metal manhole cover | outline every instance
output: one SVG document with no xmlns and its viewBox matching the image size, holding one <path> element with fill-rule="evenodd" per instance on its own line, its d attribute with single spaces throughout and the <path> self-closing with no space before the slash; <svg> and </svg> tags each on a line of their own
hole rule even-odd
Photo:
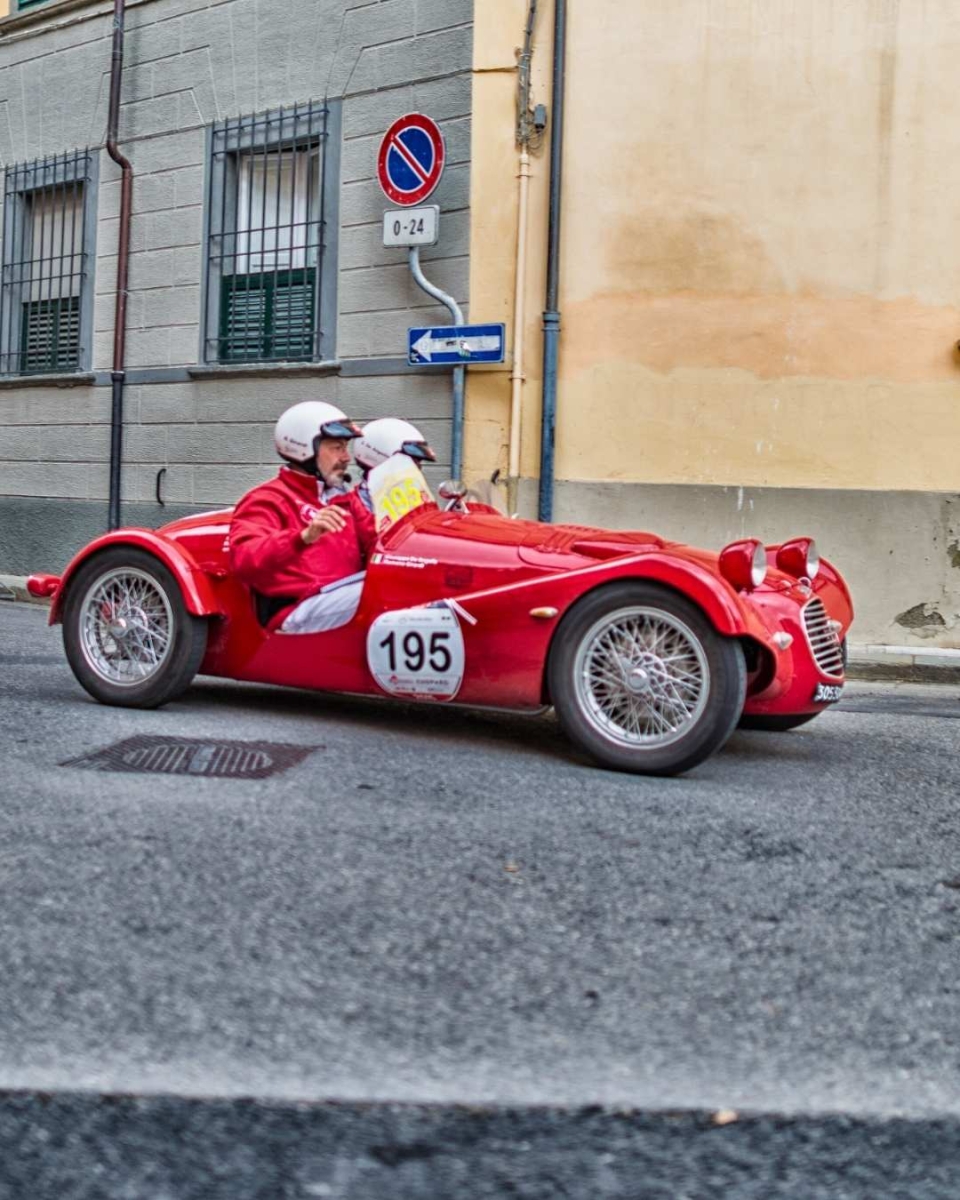
<svg viewBox="0 0 960 1200">
<path fill-rule="evenodd" d="M 58 765 L 105 771 L 232 778 L 264 779 L 297 764 L 319 747 L 264 742 L 234 741 L 138 735 L 97 751 L 64 761 Z"/>
</svg>

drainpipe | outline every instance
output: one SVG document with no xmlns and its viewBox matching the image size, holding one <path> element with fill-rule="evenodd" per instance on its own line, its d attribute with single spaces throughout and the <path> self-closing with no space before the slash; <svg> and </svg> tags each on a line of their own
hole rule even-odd
<svg viewBox="0 0 960 1200">
<path fill-rule="evenodd" d="M 554 439 L 556 412 L 558 355 L 560 330 L 559 295 L 560 237 L 565 46 L 566 0 L 556 0 L 555 9 L 549 197 L 549 210 L 546 307 L 543 316 L 543 371 L 539 503 L 538 516 L 541 521 L 551 521 L 553 514 L 554 466 Z"/>
<path fill-rule="evenodd" d="M 520 148 L 518 174 L 518 224 L 515 281 L 513 345 L 513 364 L 511 372 L 511 399 L 508 454 L 507 508 L 511 513 L 517 510 L 521 461 L 521 429 L 524 370 L 525 297 L 530 159 L 529 149 L 533 134 L 530 110 L 530 65 L 532 53 L 532 40 L 538 0 L 530 0 L 523 47 L 518 63 L 518 108 L 517 141 Z"/>
<path fill-rule="evenodd" d="M 511 374 L 511 401 L 509 439 L 508 493 L 508 512 L 516 512 L 521 468 L 521 421 L 524 374 L 525 269 L 526 265 L 528 196 L 530 173 L 530 156 L 525 146 L 519 155 L 519 169 L 518 238 L 514 310 L 513 363 Z"/>
<path fill-rule="evenodd" d="M 112 387 L 108 528 L 115 529 L 120 525 L 120 507 L 124 389 L 125 379 L 125 337 L 128 290 L 128 264 L 132 187 L 132 166 L 117 146 L 123 57 L 125 0 L 114 0 L 113 36 L 106 148 L 110 156 L 121 168 L 121 193 L 118 238 L 118 252 L 113 358 L 111 377 Z"/>
</svg>

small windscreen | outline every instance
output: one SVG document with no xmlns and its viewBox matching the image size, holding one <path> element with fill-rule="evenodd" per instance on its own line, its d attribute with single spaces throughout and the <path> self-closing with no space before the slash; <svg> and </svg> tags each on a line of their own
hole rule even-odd
<svg viewBox="0 0 960 1200">
<path fill-rule="evenodd" d="M 415 509 L 428 505 L 436 507 L 436 503 L 424 476 L 414 461 L 406 454 L 395 454 L 372 470 L 368 477 L 368 485 L 372 500 L 377 532 L 382 533 Z"/>
</svg>

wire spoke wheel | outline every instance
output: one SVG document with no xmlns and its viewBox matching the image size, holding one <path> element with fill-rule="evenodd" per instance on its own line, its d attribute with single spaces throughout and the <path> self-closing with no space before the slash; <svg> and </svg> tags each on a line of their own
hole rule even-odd
<svg viewBox="0 0 960 1200">
<path fill-rule="evenodd" d="M 140 548 L 119 545 L 100 552 L 81 566 L 69 584 L 63 611 L 64 643 L 69 663 L 81 685 L 100 702 L 135 707 L 156 707 L 179 695 L 190 683 L 203 660 L 207 639 L 207 622 L 187 611 L 177 578 L 164 564 Z"/>
<path fill-rule="evenodd" d="M 726 741 L 743 709 L 746 681 L 743 650 L 737 639 L 720 636 L 700 609 L 680 594 L 654 583 L 635 579 L 613 583 L 589 593 L 567 612 L 551 644 L 547 673 L 548 690 L 562 726 L 573 742 L 605 766 L 640 773 L 674 775 L 704 760 Z"/>
<path fill-rule="evenodd" d="M 80 641 L 84 657 L 90 668 L 107 681 L 118 686 L 138 685 L 158 672 L 171 652 L 174 619 L 170 602 L 158 583 L 143 571 L 128 567 L 113 570 L 96 580 L 88 590 L 81 603 Z"/>
<path fill-rule="evenodd" d="M 699 640 L 679 618 L 654 608 L 623 608 L 605 615 L 595 622 L 581 641 L 576 660 L 574 681 L 583 710 L 592 718 L 601 733 L 624 746 L 654 748 L 674 742 L 700 716 L 706 704 L 711 672 Z"/>
</svg>

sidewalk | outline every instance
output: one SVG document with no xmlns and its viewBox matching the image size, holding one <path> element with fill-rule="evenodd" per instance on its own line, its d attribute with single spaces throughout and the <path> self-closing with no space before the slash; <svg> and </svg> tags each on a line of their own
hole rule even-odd
<svg viewBox="0 0 960 1200">
<path fill-rule="evenodd" d="M 960 649 L 939 649 L 931 647 L 866 644 L 850 643 L 847 675 L 850 680 L 858 680 L 949 684 L 960 682 Z M 0 601 L 15 601 L 46 605 L 48 600 L 37 600 L 28 594 L 23 576 L 0 575 Z"/>
<path fill-rule="evenodd" d="M 960 682 L 960 650 L 890 645 L 862 645 L 850 644 L 847 675 L 851 679 L 939 684 L 955 684 Z"/>
</svg>

